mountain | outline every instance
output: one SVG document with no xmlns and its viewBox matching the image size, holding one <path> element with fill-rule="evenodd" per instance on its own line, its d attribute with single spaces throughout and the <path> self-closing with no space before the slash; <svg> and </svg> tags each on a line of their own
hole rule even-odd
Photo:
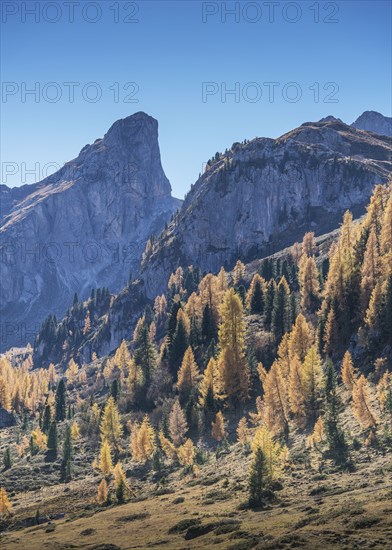
<svg viewBox="0 0 392 550">
<path fill-rule="evenodd" d="M 75 292 L 85 298 L 95 287 L 108 287 L 115 292 L 124 287 L 131 271 L 138 270 L 141 254 L 150 235 L 161 231 L 182 201 L 171 197 L 171 186 L 162 168 L 158 140 L 158 122 L 144 113 L 137 113 L 129 117 L 115 122 L 103 138 L 83 148 L 77 158 L 69 162 L 56 173 L 38 183 L 19 190 L 10 190 L 4 185 L 1 190 L 6 200 L 0 227 L 1 267 L 2 278 L 0 287 L 2 324 L 1 347 L 5 348 L 32 339 L 42 320 L 49 314 L 63 315 Z"/>
<path fill-rule="evenodd" d="M 366 111 L 361 115 L 357 119 L 351 126 L 357 129 L 367 131 L 373 132 L 378 134 L 387 136 L 392 137 L 392 118 L 384 116 L 378 112 L 372 111 Z"/>
<path fill-rule="evenodd" d="M 345 210 L 350 208 L 355 216 L 362 215 L 375 184 L 385 182 L 392 168 L 392 138 L 363 132 L 351 127 L 336 119 L 330 119 L 324 122 L 307 123 L 277 139 L 257 138 L 248 142 L 233 144 L 231 149 L 209 161 L 205 172 L 192 187 L 175 219 L 144 256 L 142 274 L 147 294 L 150 298 L 163 291 L 169 276 L 178 266 L 196 265 L 203 271 L 217 272 L 222 265 L 230 269 L 238 258 L 248 261 L 256 257 L 262 257 L 300 240 L 306 231 L 313 230 L 318 234 L 327 232 L 337 227 Z"/>
</svg>

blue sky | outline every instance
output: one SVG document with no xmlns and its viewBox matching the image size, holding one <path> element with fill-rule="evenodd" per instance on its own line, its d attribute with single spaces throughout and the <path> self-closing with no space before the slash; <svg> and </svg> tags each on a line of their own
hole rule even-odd
<svg viewBox="0 0 392 550">
<path fill-rule="evenodd" d="M 69 5 L 62 1 L 52 2 L 27 2 L 27 8 L 39 7 L 35 14 L 24 13 L 23 2 L 4 1 L 2 5 L 1 41 L 2 81 L 2 182 L 12 186 L 37 181 L 52 171 L 48 165 L 59 165 L 75 157 L 83 146 L 102 136 L 115 120 L 142 110 L 158 119 L 162 162 L 175 196 L 182 197 L 203 169 L 203 164 L 217 151 L 222 151 L 234 142 L 259 136 L 276 137 L 302 123 L 332 114 L 350 123 L 365 110 L 376 110 L 391 117 L 391 5 L 388 1 L 280 2 L 273 10 L 270 2 L 203 2 L 199 1 L 75 2 L 72 23 Z M 24 94 L 24 90 L 33 88 L 39 84 L 37 95 Z M 69 82 L 77 83 L 71 103 Z M 225 90 L 236 90 L 235 94 L 225 94 Z M 98 92 L 101 99 L 92 101 Z M 273 89 L 273 98 L 267 95 Z"/>
</svg>

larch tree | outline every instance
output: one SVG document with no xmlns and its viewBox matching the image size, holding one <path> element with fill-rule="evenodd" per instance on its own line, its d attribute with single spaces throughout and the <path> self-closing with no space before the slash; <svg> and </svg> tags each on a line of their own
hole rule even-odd
<svg viewBox="0 0 392 550">
<path fill-rule="evenodd" d="M 245 355 L 245 327 L 243 307 L 242 303 L 235 290 L 231 288 L 225 292 L 222 304 L 220 309 L 221 321 L 219 328 L 219 339 L 220 353 L 218 364 L 220 391 L 221 396 L 227 399 L 229 403 L 237 403 L 247 399 L 249 391 L 249 376 L 248 367 Z"/>
<path fill-rule="evenodd" d="M 212 429 L 211 433 L 213 438 L 220 442 L 221 441 L 226 438 L 225 425 L 225 420 L 223 415 L 221 411 L 218 411 L 215 418 L 215 421 L 212 422 Z"/>
<path fill-rule="evenodd" d="M 264 391 L 263 402 L 263 419 L 266 426 L 275 434 L 283 434 L 286 440 L 289 432 L 288 411 L 289 405 L 287 391 L 287 381 L 282 373 L 281 363 L 276 359 L 272 365 L 265 379 L 263 386 Z"/>
<path fill-rule="evenodd" d="M 315 236 L 314 232 L 306 232 L 303 238 L 302 245 L 302 254 L 307 256 L 308 257 L 309 257 L 315 254 L 317 249 L 315 240 Z"/>
<path fill-rule="evenodd" d="M 344 384 L 348 390 L 352 391 L 353 388 L 356 382 L 357 376 L 356 370 L 355 370 L 350 352 L 346 351 L 342 361 L 341 372 L 342 379 Z"/>
<path fill-rule="evenodd" d="M 76 421 L 74 421 L 71 428 L 71 432 L 72 440 L 75 441 L 79 439 L 80 437 L 80 432 L 78 424 Z"/>
<path fill-rule="evenodd" d="M 178 399 L 176 399 L 171 410 L 169 417 L 169 430 L 170 436 L 173 442 L 176 446 L 180 445 L 183 441 L 185 435 L 188 430 L 188 427 L 184 412 L 181 407 Z"/>
<path fill-rule="evenodd" d="M 196 454 L 196 450 L 192 440 L 188 438 L 177 450 L 177 454 L 178 460 L 183 466 L 193 466 Z"/>
<path fill-rule="evenodd" d="M 338 351 L 340 339 L 339 334 L 339 327 L 334 308 L 332 306 L 328 313 L 325 327 L 324 336 L 324 352 L 329 355 L 332 355 Z"/>
<path fill-rule="evenodd" d="M 77 364 L 73 358 L 72 357 L 68 364 L 68 367 L 65 373 L 66 378 L 69 384 L 71 384 L 75 381 L 79 371 L 79 368 Z"/>
<path fill-rule="evenodd" d="M 248 429 L 247 420 L 245 416 L 240 419 L 240 420 L 237 427 L 236 433 L 238 442 L 243 446 L 245 446 L 249 441 L 249 433 Z"/>
<path fill-rule="evenodd" d="M 192 348 L 189 346 L 185 352 L 182 362 L 181 366 L 178 372 L 178 378 L 177 385 L 179 393 L 181 397 L 185 402 L 189 397 L 192 392 L 196 393 L 200 379 L 200 372 L 195 360 Z"/>
<path fill-rule="evenodd" d="M 217 393 L 217 378 L 218 374 L 217 369 L 217 364 L 213 356 L 209 361 L 206 368 L 203 373 L 199 387 L 200 396 L 199 401 L 201 407 L 206 408 L 212 407 L 215 398 Z"/>
<path fill-rule="evenodd" d="M 265 474 L 266 467 L 264 454 L 260 446 L 254 450 L 253 460 L 250 467 L 249 480 L 249 506 L 252 508 L 261 508 L 264 503 L 264 497 L 266 485 Z"/>
<path fill-rule="evenodd" d="M 100 428 L 101 432 L 101 436 L 103 440 L 107 440 L 110 445 L 118 450 L 121 437 L 123 432 L 122 427 L 120 421 L 120 417 L 116 402 L 113 397 L 110 397 L 107 402 L 103 414 Z"/>
<path fill-rule="evenodd" d="M 102 441 L 99 458 L 99 468 L 104 476 L 107 477 L 112 473 L 113 468 L 113 464 L 111 454 L 111 449 L 109 444 L 106 439 Z"/>
<path fill-rule="evenodd" d="M 301 309 L 306 312 L 312 313 L 316 310 L 319 304 L 320 296 L 320 291 L 319 274 L 314 257 L 303 255 L 301 258 L 299 266 L 299 276 L 301 300 Z"/>
<path fill-rule="evenodd" d="M 305 417 L 305 398 L 302 375 L 302 363 L 296 354 L 290 362 L 288 389 L 288 399 L 291 412 L 297 420 L 301 423 Z"/>
<path fill-rule="evenodd" d="M 238 285 L 239 284 L 244 280 L 245 274 L 245 265 L 239 260 L 238 260 L 233 270 L 233 281 L 234 285 Z"/>
<path fill-rule="evenodd" d="M 288 344 L 290 356 L 292 357 L 296 356 L 300 361 L 304 361 L 304 360 L 309 349 L 313 342 L 312 330 L 309 324 L 306 320 L 304 316 L 300 313 L 297 317 L 294 325 L 291 331 Z"/>
<path fill-rule="evenodd" d="M 376 235 L 374 229 L 372 228 L 369 235 L 364 256 L 361 272 L 361 300 L 362 308 L 365 312 L 368 306 L 372 292 L 376 284 L 380 271 L 380 260 Z"/>
<path fill-rule="evenodd" d="M 290 289 L 286 279 L 283 275 L 278 284 L 273 303 L 272 318 L 271 322 L 272 324 L 272 329 L 275 335 L 277 342 L 279 342 L 283 336 L 290 328 Z"/>
<path fill-rule="evenodd" d="M 102 505 L 103 504 L 107 504 L 109 495 L 108 486 L 106 481 L 107 480 L 103 478 L 100 483 L 98 488 L 97 495 L 97 502 Z"/>
<path fill-rule="evenodd" d="M 5 377 L 1 376 L 0 379 L 0 407 L 1 407 L 7 410 L 11 410 L 11 395 L 9 385 Z"/>
<path fill-rule="evenodd" d="M 12 505 L 9 499 L 6 491 L 4 488 L 0 487 L 0 513 L 2 517 L 9 517 L 11 513 L 12 507 Z"/>
<path fill-rule="evenodd" d="M 374 430 L 377 423 L 377 419 L 371 408 L 370 401 L 370 394 L 367 379 L 362 375 L 361 375 L 354 386 L 352 392 L 352 404 L 353 412 L 359 423 L 365 430 L 369 429 Z"/>
<path fill-rule="evenodd" d="M 265 475 L 267 483 L 268 483 L 278 478 L 281 474 L 283 466 L 283 461 L 286 448 L 281 446 L 279 442 L 274 440 L 273 436 L 266 426 L 260 426 L 255 433 L 252 442 L 251 447 L 254 453 L 259 448 L 263 451 L 265 462 Z"/>
<path fill-rule="evenodd" d="M 145 463 L 153 458 L 153 456 L 156 449 L 155 438 L 156 440 L 155 432 L 149 420 L 147 414 L 141 423 L 140 427 L 136 428 L 131 435 L 131 448 L 133 460 L 140 463 Z"/>
</svg>

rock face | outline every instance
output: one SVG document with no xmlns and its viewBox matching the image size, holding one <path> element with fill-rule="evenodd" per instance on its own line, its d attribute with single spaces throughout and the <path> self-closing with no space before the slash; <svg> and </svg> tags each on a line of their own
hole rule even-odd
<svg viewBox="0 0 392 550">
<path fill-rule="evenodd" d="M 138 113 L 113 124 L 104 138 L 84 147 L 77 158 L 67 164 L 55 174 L 32 186 L 30 190 L 13 191 L 4 186 L 1 190 L 6 200 L 0 227 L 1 267 L 1 285 L 0 289 L 2 325 L 1 344 L 2 349 L 32 340 L 41 322 L 49 313 L 62 315 L 70 304 L 75 291 L 83 298 L 94 288 L 106 286 L 115 292 L 124 286 L 130 273 L 138 270 L 141 256 L 150 235 L 159 233 L 182 202 L 171 196 L 171 186 L 162 169 L 158 140 L 158 122 L 144 113 Z"/>
<path fill-rule="evenodd" d="M 338 227 L 344 210 L 351 209 L 354 215 L 361 215 L 375 184 L 385 182 L 392 167 L 392 139 L 356 130 L 335 118 L 324 122 L 307 123 L 275 140 L 258 138 L 243 144 L 234 144 L 231 149 L 208 163 L 206 170 L 189 192 L 179 213 L 155 244 L 150 254 L 144 258 L 142 274 L 147 295 L 152 297 L 165 288 L 169 276 L 178 266 L 197 265 L 204 271 L 217 272 L 222 265 L 231 268 L 238 257 L 247 262 L 256 257 L 264 257 L 301 239 L 306 231 L 313 230 L 318 235 Z"/>
<path fill-rule="evenodd" d="M 392 136 L 392 117 L 386 117 L 379 113 L 374 111 L 365 111 L 351 126 L 361 130 L 373 132 L 378 134 L 388 136 Z"/>
</svg>

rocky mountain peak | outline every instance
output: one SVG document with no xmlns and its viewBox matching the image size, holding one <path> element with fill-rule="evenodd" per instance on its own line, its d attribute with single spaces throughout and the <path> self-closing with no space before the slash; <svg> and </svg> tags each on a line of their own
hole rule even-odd
<svg viewBox="0 0 392 550">
<path fill-rule="evenodd" d="M 364 111 L 351 126 L 360 130 L 368 131 L 387 136 L 392 137 L 392 117 L 387 117 L 378 112 L 374 111 Z"/>
</svg>

